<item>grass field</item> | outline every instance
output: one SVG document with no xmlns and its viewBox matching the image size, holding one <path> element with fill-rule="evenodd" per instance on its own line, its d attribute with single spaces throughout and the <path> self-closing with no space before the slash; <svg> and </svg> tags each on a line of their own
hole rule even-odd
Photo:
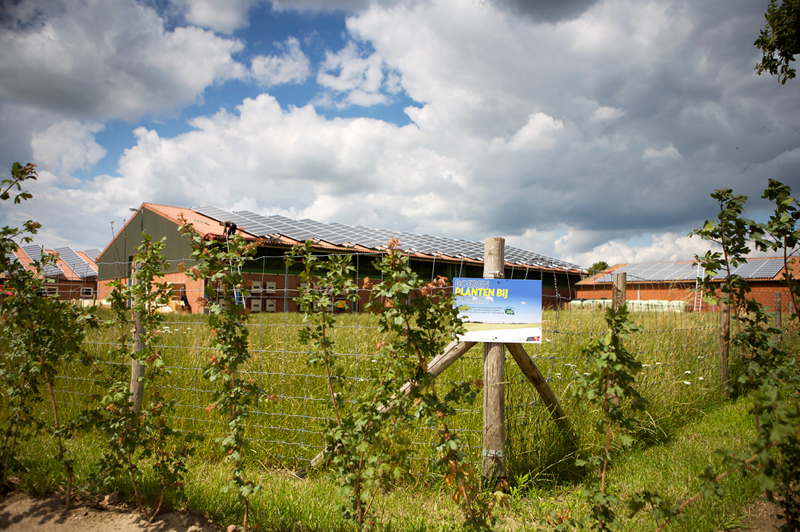
<svg viewBox="0 0 800 532">
<path fill-rule="evenodd" d="M 618 457 L 610 478 L 614 490 L 624 496 L 642 488 L 658 490 L 677 499 L 693 494 L 696 476 L 709 462 L 712 450 L 722 446 L 745 451 L 752 423 L 745 403 L 720 402 L 717 362 L 718 314 L 633 313 L 632 317 L 643 329 L 626 346 L 644 363 L 637 383 L 650 405 L 643 418 L 636 449 Z M 269 392 L 277 394 L 278 401 L 263 403 L 250 419 L 252 474 L 268 487 L 253 500 L 253 519 L 264 530 L 346 530 L 351 527 L 330 509 L 340 504 L 333 486 L 321 471 L 312 471 L 308 480 L 300 482 L 286 472 L 305 465 L 321 448 L 320 428 L 329 412 L 322 372 L 306 363 L 307 354 L 297 338 L 302 324 L 301 315 L 253 314 L 248 323 L 252 358 L 245 371 Z M 575 376 L 587 370 L 580 348 L 607 329 L 601 311 L 544 311 L 542 345 L 524 345 L 567 412 L 579 439 L 573 441 L 557 429 L 532 386 L 508 356 L 506 363 L 506 418 L 509 477 L 515 488 L 510 507 L 501 511 L 505 530 L 536 530 L 545 525 L 549 511 L 569 509 L 574 514 L 581 513 L 579 472 L 573 466 L 576 454 L 590 452 L 603 444 L 592 428 L 595 412 L 586 412 L 569 398 Z M 162 351 L 173 373 L 162 387 L 180 403 L 175 421 L 179 428 L 204 432 L 207 438 L 190 465 L 186 506 L 203 510 L 219 523 L 234 522 L 242 516 L 234 496 L 218 493 L 227 473 L 213 438 L 223 431 L 221 419 L 205 410 L 212 389 L 202 376 L 210 333 L 205 315 L 171 315 L 160 331 Z M 418 482 L 413 486 L 399 486 L 382 496 L 377 518 L 397 530 L 456 530 L 460 517 L 447 489 L 426 471 L 431 435 L 422 430 L 412 436 L 420 453 Z M 374 315 L 339 314 L 334 332 L 335 351 L 348 362 L 346 376 L 354 390 L 369 377 L 369 369 L 380 362 L 375 345 L 382 339 Z M 717 506 L 704 502 L 680 530 L 718 530 L 716 523 L 737 523 L 742 509 L 758 492 L 754 480 L 730 483 L 730 496 Z M 58 489 L 64 479 L 49 438 L 39 438 L 26 447 L 22 457 L 26 473 L 22 477 L 23 488 L 35 493 Z M 90 396 L 100 390 L 87 368 L 72 362 L 56 384 L 63 419 L 69 420 L 90 403 Z M 77 487 L 89 490 L 93 464 L 103 446 L 101 439 L 89 432 L 68 442 L 77 468 Z M 480 401 L 460 410 L 455 421 L 473 462 L 480 461 L 482 419 Z M 473 380 L 482 376 L 483 346 L 476 345 L 439 378 L 440 383 Z M 130 361 L 107 359 L 119 331 L 100 329 L 91 333 L 85 348 L 109 364 L 127 366 Z M 629 530 L 650 529 L 640 518 L 629 523 Z M 152 478 L 143 486 L 155 498 L 157 486 Z M 129 490 L 123 482 L 118 487 L 124 494 Z"/>
<path fill-rule="evenodd" d="M 322 370 L 306 364 L 307 353 L 297 338 L 303 321 L 299 314 L 263 314 L 251 314 L 248 326 L 252 358 L 244 371 L 269 393 L 278 395 L 278 401 L 263 403 L 250 419 L 250 436 L 259 461 L 274 467 L 298 468 L 322 449 L 320 428 L 328 416 L 327 394 Z M 716 400 L 717 376 L 717 316 L 712 314 L 632 314 L 644 330 L 627 347 L 636 353 L 645 365 L 639 383 L 651 403 L 647 425 L 642 429 L 655 439 L 669 432 L 672 424 L 685 422 L 702 405 Z M 163 355 L 173 374 L 162 385 L 179 404 L 176 422 L 179 428 L 206 433 L 215 438 L 223 429 L 220 417 L 206 411 L 211 395 L 211 386 L 202 376 L 210 334 L 205 315 L 171 315 L 160 332 Z M 506 417 L 509 460 L 512 470 L 538 469 L 554 473 L 566 454 L 561 435 L 549 418 L 536 392 L 510 358 L 506 359 Z M 545 311 L 543 318 L 543 344 L 525 346 L 577 428 L 583 426 L 585 414 L 569 401 L 570 387 L 575 375 L 585 371 L 580 349 L 590 337 L 604 333 L 603 313 L 594 311 Z M 370 370 L 380 361 L 375 346 L 381 339 L 375 316 L 367 314 L 339 314 L 334 332 L 335 351 L 344 359 L 350 385 L 354 389 L 369 378 Z M 67 420 L 89 403 L 90 395 L 99 391 L 88 369 L 73 362 L 57 384 L 59 402 Z M 456 421 L 471 460 L 479 461 L 482 420 L 480 398 L 477 404 L 462 408 Z M 482 347 L 479 343 L 438 379 L 442 383 L 469 381 L 482 377 Z M 109 364 L 128 364 L 127 360 L 107 360 L 107 353 L 118 335 L 112 328 L 91 332 L 86 348 Z M 431 438 L 422 430 L 413 437 L 423 450 Z M 586 435 L 584 444 L 592 442 L 592 435 Z"/>
</svg>

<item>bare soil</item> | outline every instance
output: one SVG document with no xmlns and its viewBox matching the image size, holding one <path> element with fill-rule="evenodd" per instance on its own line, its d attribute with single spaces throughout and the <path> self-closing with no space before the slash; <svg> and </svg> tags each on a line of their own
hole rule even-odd
<svg viewBox="0 0 800 532">
<path fill-rule="evenodd" d="M 83 499 L 77 500 L 69 512 L 64 513 L 63 497 L 53 496 L 37 498 L 17 491 L 9 494 L 0 502 L 0 530 L 19 532 L 219 532 L 225 529 L 210 522 L 198 512 L 166 512 L 157 516 L 152 523 L 148 523 L 149 516 L 145 516 L 126 506 L 106 504 L 102 502 Z M 733 530 L 740 532 L 774 532 L 778 530 L 779 523 L 775 506 L 765 501 L 757 501 L 745 511 L 747 518 L 742 527 Z"/>
<path fill-rule="evenodd" d="M 0 530 L 19 532 L 109 532 L 219 532 L 223 529 L 211 523 L 200 514 L 195 512 L 165 512 L 158 515 L 152 523 L 148 523 L 149 516 L 145 516 L 123 505 L 105 504 L 101 501 L 81 499 L 77 500 L 69 512 L 64 513 L 64 502 L 62 497 L 54 496 L 38 498 L 17 491 L 7 494 L 0 503 Z"/>
<path fill-rule="evenodd" d="M 779 529 L 780 521 L 778 518 L 778 508 L 773 504 L 767 501 L 759 500 L 745 510 L 746 515 L 748 516 L 743 527 L 737 530 L 743 531 L 756 532 L 774 532 Z"/>
</svg>

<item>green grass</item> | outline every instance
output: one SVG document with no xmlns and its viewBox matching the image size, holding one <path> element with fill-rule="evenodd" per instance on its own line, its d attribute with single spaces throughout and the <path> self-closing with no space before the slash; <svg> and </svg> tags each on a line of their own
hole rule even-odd
<svg viewBox="0 0 800 532">
<path fill-rule="evenodd" d="M 300 314 L 252 314 L 249 320 L 251 360 L 245 368 L 248 377 L 256 379 L 267 392 L 276 394 L 280 400 L 263 403 L 250 419 L 250 435 L 260 460 L 273 467 L 300 468 L 322 449 L 320 427 L 328 415 L 327 393 L 323 371 L 306 363 L 307 354 L 297 337 L 303 321 Z M 694 415 L 694 410 L 714 400 L 718 380 L 716 364 L 717 338 L 716 315 L 704 314 L 632 313 L 645 330 L 628 347 L 646 364 L 639 381 L 644 393 L 652 401 L 645 436 L 657 440 L 669 434 L 673 425 L 679 426 Z M 212 385 L 202 377 L 210 334 L 205 315 L 171 315 L 162 330 L 163 355 L 173 374 L 161 385 L 179 404 L 176 422 L 178 428 L 206 433 L 210 442 L 224 430 L 221 417 L 204 409 L 211 401 Z M 507 436 L 512 472 L 540 469 L 545 474 L 556 474 L 564 455 L 564 443 L 531 385 L 508 356 L 506 367 Z M 543 344 L 524 346 L 579 429 L 586 425 L 581 412 L 568 401 L 574 376 L 587 370 L 579 349 L 590 338 L 606 331 L 602 311 L 545 311 L 543 318 Z M 380 361 L 375 345 L 381 340 L 375 316 L 367 314 L 338 314 L 334 336 L 335 348 L 345 367 L 352 391 L 356 389 Z M 74 417 L 98 390 L 88 369 L 74 361 L 56 385 L 64 419 Z M 479 462 L 482 424 L 481 397 L 475 404 L 460 411 L 454 423 L 468 445 L 468 459 Z M 474 347 L 438 379 L 445 384 L 482 378 L 483 354 L 481 345 Z M 92 332 L 86 349 L 103 359 L 117 336 L 113 328 Z M 413 436 L 423 450 L 433 435 L 423 431 Z M 211 442 L 203 452 L 215 453 Z M 108 363 L 127 364 L 125 359 Z"/>
<path fill-rule="evenodd" d="M 713 406 L 702 411 L 695 420 L 675 431 L 667 443 L 640 447 L 618 458 L 609 474 L 609 488 L 624 500 L 642 489 L 654 490 L 678 503 L 697 493 L 697 476 L 709 463 L 716 464 L 711 452 L 719 447 L 744 452 L 754 429 L 747 399 Z M 273 468 L 264 463 L 251 462 L 253 473 L 266 488 L 251 499 L 251 523 L 266 531 L 352 531 L 352 526 L 340 518 L 337 509 L 341 503 L 333 484 L 322 471 L 313 472 L 306 480 L 298 480 L 285 470 Z M 402 485 L 386 492 L 378 501 L 376 519 L 397 531 L 440 531 L 457 530 L 461 517 L 449 491 L 434 477 L 422 476 L 416 485 Z M 502 521 L 499 530 L 518 531 L 548 530 L 546 518 L 552 511 L 568 509 L 577 517 L 586 511 L 579 496 L 580 479 L 554 481 L 551 477 L 533 474 L 525 488 L 509 499 L 509 505 L 498 513 Z M 233 493 L 219 493 L 227 478 L 227 466 L 220 461 L 197 456 L 191 461 L 184 501 L 167 499 L 170 507 L 197 509 L 221 526 L 241 522 L 243 510 Z M 668 530 L 712 532 L 741 520 L 743 509 L 758 496 L 755 478 L 736 474 L 723 481 L 726 491 L 724 499 L 699 500 L 687 509 L 689 522 Z M 45 493 L 64 486 L 60 463 L 53 459 L 55 448 L 50 438 L 39 438 L 26 447 L 23 454 L 23 468 L 18 475 L 22 487 L 32 493 Z M 92 464 L 100 451 L 101 443 L 95 435 L 85 435 L 69 441 L 69 451 L 76 463 L 76 485 L 78 489 L 91 491 Z M 641 515 L 633 519 L 623 518 L 624 530 L 653 530 L 657 527 L 649 516 Z M 151 502 L 157 499 L 156 479 L 147 477 L 141 490 Z M 125 496 L 131 497 L 129 485 L 122 481 L 105 489 L 102 494 L 118 489 Z M 625 508 L 619 508 L 619 516 L 626 516 Z"/>
<path fill-rule="evenodd" d="M 280 400 L 263 404 L 250 418 L 251 459 L 266 488 L 254 501 L 253 520 L 266 530 L 346 530 L 334 509 L 339 504 L 333 485 L 318 471 L 302 483 L 287 473 L 304 465 L 322 448 L 320 428 L 328 413 L 325 384 L 321 371 L 306 364 L 307 352 L 297 339 L 302 322 L 299 314 L 255 314 L 249 320 L 251 360 L 245 371 Z M 711 418 L 746 407 L 719 403 L 717 368 L 717 314 L 632 313 L 632 318 L 644 328 L 627 346 L 646 365 L 639 377 L 640 390 L 650 402 L 639 437 L 643 447 L 619 460 L 611 478 L 614 489 L 633 492 L 635 480 L 661 479 L 646 463 L 659 463 L 657 452 L 673 453 L 675 463 L 692 454 L 684 468 L 664 466 L 671 476 L 657 481 L 685 493 L 691 492 L 687 479 L 703 470 L 713 447 L 738 444 L 747 427 L 700 440 L 696 439 Z M 574 376 L 588 370 L 580 350 L 589 338 L 606 333 L 602 312 L 592 311 L 544 311 L 542 344 L 525 346 L 570 417 L 580 440 L 570 440 L 554 426 L 533 388 L 508 356 L 506 367 L 506 420 L 510 478 L 528 475 L 533 487 L 512 500 L 511 510 L 505 514 L 508 530 L 533 530 L 551 510 L 572 507 L 579 512 L 576 484 L 579 474 L 573 465 L 577 452 L 590 452 L 603 443 L 590 427 L 595 413 L 585 414 L 569 399 Z M 205 432 L 206 438 L 193 462 L 187 485 L 187 506 L 203 510 L 218 523 L 237 522 L 242 511 L 233 495 L 219 495 L 227 469 L 213 440 L 224 428 L 220 417 L 205 410 L 213 388 L 202 377 L 210 334 L 205 315 L 171 315 L 161 331 L 163 354 L 173 373 L 162 385 L 179 404 L 176 420 L 177 428 Z M 460 519 L 454 504 L 435 478 L 425 472 L 432 433 L 420 430 L 412 436 L 420 452 L 416 486 L 402 486 L 379 499 L 378 518 L 398 530 L 451 530 Z M 335 350 L 345 362 L 352 390 L 369 377 L 369 369 L 380 362 L 375 349 L 381 338 L 374 315 L 340 314 L 334 332 Z M 33 492 L 47 492 L 63 484 L 63 475 L 46 438 L 40 438 L 25 449 L 26 470 L 21 476 L 24 488 Z M 57 383 L 62 420 L 72 419 L 100 390 L 88 369 L 72 362 Z M 103 446 L 96 435 L 82 435 L 69 443 L 76 462 L 78 487 L 91 491 L 92 466 Z M 480 400 L 459 412 L 453 422 L 467 446 L 469 460 L 479 464 L 482 417 Z M 483 348 L 477 345 L 438 379 L 442 383 L 482 378 Z M 103 329 L 90 333 L 86 349 L 103 359 L 117 337 L 116 330 Z M 753 491 L 746 491 L 723 517 L 733 519 L 745 498 L 752 499 Z M 154 498 L 157 490 L 154 479 L 147 480 L 142 491 Z M 645 463 L 638 471 L 621 469 L 638 462 Z M 106 360 L 126 368 L 129 360 Z M 115 487 L 125 493 L 130 490 L 123 481 Z M 684 438 L 689 448 L 675 448 Z M 713 424 L 721 433 L 724 424 Z"/>
</svg>

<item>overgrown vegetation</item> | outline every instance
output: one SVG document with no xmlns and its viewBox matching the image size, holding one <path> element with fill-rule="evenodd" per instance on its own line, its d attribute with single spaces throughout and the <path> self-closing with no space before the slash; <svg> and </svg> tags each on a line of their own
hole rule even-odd
<svg viewBox="0 0 800 532">
<path fill-rule="evenodd" d="M 433 529 L 622 529 L 641 522 L 641 510 L 648 508 L 659 529 L 693 522 L 688 508 L 709 498 L 733 496 L 724 479 L 733 472 L 753 471 L 761 490 L 781 507 L 785 531 L 799 527 L 798 375 L 796 350 L 785 330 L 774 327 L 772 315 L 749 298 L 749 286 L 733 273 L 754 248 L 783 254 L 787 266 L 800 238 L 800 210 L 788 187 L 772 180 L 763 196 L 776 206 L 768 223 L 760 224 L 742 218 L 746 199 L 727 190 L 714 192 L 721 212 L 695 233 L 718 243 L 720 251 L 696 258 L 705 269 L 704 297 L 714 305 L 723 294 L 733 310 L 734 326 L 730 341 L 739 360 L 730 388 L 734 397 L 746 397 L 755 418 L 749 453 L 738 443 L 697 463 L 698 495 L 664 482 L 649 484 L 652 473 L 643 473 L 635 488 L 622 476 L 631 459 L 682 433 L 680 423 L 665 429 L 664 421 L 680 416 L 666 411 L 691 397 L 695 407 L 719 391 L 703 360 L 713 355 L 716 330 L 703 315 L 687 316 L 700 327 L 652 337 L 644 318 L 620 310 L 581 313 L 582 328 L 603 319 L 606 332 L 595 329 L 577 355 L 579 337 L 560 336 L 576 350 L 575 361 L 555 368 L 575 374 L 560 384 L 560 371 L 552 382 L 557 394 L 570 393 L 592 419 L 596 434 L 583 430 L 581 447 L 560 460 L 575 462 L 570 471 L 584 480 L 579 497 L 565 496 L 571 489 L 555 482 L 540 486 L 533 461 L 517 472 L 506 493 L 483 490 L 471 464 L 468 427 L 479 427 L 479 411 L 464 406 L 479 397 L 481 360 L 464 360 L 456 383 L 430 373 L 427 366 L 462 329 L 443 278 L 422 281 L 411 269 L 394 241 L 375 265 L 383 278 L 369 288 L 368 315 L 335 315 L 335 300 L 356 300 L 357 289 L 348 256 L 317 257 L 309 244 L 295 249 L 290 260 L 303 261 L 302 323 L 280 323 L 284 370 L 263 371 L 277 361 L 265 355 L 276 340 L 264 315 L 252 324 L 240 302 L 247 292 L 239 269 L 253 246 L 234 235 L 224 240 L 200 237 L 188 223 L 182 229 L 194 242 L 192 277 L 205 280 L 207 317 L 190 322 L 197 329 L 184 347 L 184 330 L 173 331 L 165 315 L 156 311 L 170 300 L 170 287 L 157 281 L 164 273 L 163 244 L 144 235 L 129 285 L 116 283 L 105 327 L 93 344 L 84 342 L 85 331 L 97 320 L 91 312 L 54 298 L 43 297 L 45 257 L 28 270 L 8 258 L 17 238 L 26 238 L 37 229 L 31 221 L 23 230 L 3 228 L 3 355 L 0 366 L 3 433 L 2 476 L 23 475 L 30 486 L 52 460 L 31 458 L 35 452 L 58 457 L 69 505 L 76 465 L 81 489 L 112 490 L 127 484 L 138 507 L 151 507 L 151 520 L 165 504 L 196 504 L 229 521 L 242 514 L 245 531 L 253 520 L 303 530 L 359 528 Z M 265 430 L 253 417 L 269 414 L 272 407 L 283 416 L 293 408 L 303 409 L 302 421 L 326 420 L 321 445 L 330 477 L 286 485 L 261 465 L 268 465 L 269 440 L 249 441 L 248 432 Z M 303 523 L 269 515 L 265 505 L 280 495 L 262 491 L 265 481 L 281 487 L 284 508 L 299 516 L 292 493 L 314 491 L 314 496 L 341 507 L 344 522 L 307 514 Z M 302 393 L 289 390 L 268 394 L 254 376 L 287 380 L 286 353 L 291 351 L 304 361 L 289 373 L 321 384 L 327 398 L 311 416 L 306 401 L 291 405 Z M 440 522 L 399 520 L 391 513 L 419 489 L 435 501 L 448 494 L 460 507 L 460 525 L 451 511 L 435 506 Z M 208 386 L 188 393 L 209 393 L 204 411 L 183 415 L 194 403 L 175 384 L 178 372 L 199 366 Z M 194 425 L 220 413 L 223 421 L 214 449 L 203 443 L 201 460 L 192 456 L 198 437 L 179 425 L 191 419 Z M 60 386 L 67 377 L 96 396 L 81 417 Z M 34 167 L 15 165 L 1 198 L 26 199 L 20 183 L 35 176 Z M 789 329 L 796 328 L 800 291 L 789 267 L 785 281 L 792 300 Z M 692 369 L 668 368 L 665 356 L 686 350 Z M 19 443 L 47 426 L 54 437 L 51 444 L 28 440 L 22 458 Z M 537 351 L 539 368 L 547 371 L 554 347 L 545 344 Z M 353 319 L 367 334 L 354 345 L 342 346 L 352 335 Z M 532 508 L 533 496 L 563 496 Z M 737 501 L 754 493 L 749 488 L 733 494 Z M 726 273 L 723 283 L 710 281 L 719 270 Z M 38 405 L 45 397 L 50 400 L 49 415 Z M 619 510 L 627 500 L 629 515 Z"/>
<path fill-rule="evenodd" d="M 0 359 L 0 384 L 7 413 L 3 418 L 3 433 L 0 451 L 0 481 L 5 482 L 7 475 L 17 462 L 18 447 L 21 443 L 43 431 L 53 435 L 57 443 L 58 459 L 64 469 L 67 479 L 65 502 L 66 509 L 70 509 L 73 477 L 73 464 L 65 449 L 63 438 L 68 435 L 64 433 L 55 394 L 55 378 L 63 372 L 64 364 L 81 351 L 86 329 L 96 323 L 93 313 L 52 297 L 42 297 L 48 282 L 44 275 L 45 268 L 56 263 L 56 258 L 43 254 L 39 257 L 31 257 L 31 263 L 26 267 L 15 259 L 16 237 L 27 243 L 38 230 L 38 223 L 27 221 L 22 230 L 5 226 L 0 233 L 0 271 L 5 273 L 0 319 L 8 339 L 5 351 Z M 21 188 L 23 182 L 36 178 L 35 166 L 31 164 L 24 167 L 16 162 L 12 168 L 12 178 L 3 180 L 0 198 L 5 201 L 11 198 L 11 192 L 15 190 L 14 203 L 31 198 L 30 194 Z M 46 387 L 52 415 L 52 423 L 43 422 L 35 413 L 37 404 L 42 400 L 41 389 Z"/>
<path fill-rule="evenodd" d="M 243 506 L 243 530 L 247 532 L 249 525 L 250 497 L 263 488 L 259 483 L 246 477 L 245 464 L 248 441 L 245 435 L 246 419 L 255 404 L 268 397 L 254 379 L 245 377 L 240 369 L 250 358 L 248 347 L 248 330 L 245 324 L 247 314 L 241 301 L 246 295 L 241 268 L 244 259 L 255 251 L 255 246 L 237 235 L 231 235 L 224 243 L 213 239 L 207 240 L 194 230 L 191 223 L 185 223 L 181 228 L 182 234 L 190 236 L 192 243 L 192 257 L 197 264 L 188 271 L 191 278 L 204 280 L 206 288 L 204 305 L 209 315 L 208 323 L 212 334 L 203 377 L 216 385 L 211 402 L 206 408 L 209 412 L 216 411 L 226 419 L 228 433 L 216 439 L 231 468 L 228 480 L 222 491 L 234 490 Z"/>
<path fill-rule="evenodd" d="M 336 299 L 357 300 L 357 285 L 351 280 L 354 269 L 348 255 L 331 256 L 324 260 L 312 254 L 312 242 L 294 248 L 289 261 L 302 260 L 305 270 L 300 276 L 306 285 L 298 299 L 306 324 L 300 335 L 301 342 L 309 348 L 309 364 L 322 366 L 325 372 L 332 415 L 324 432 L 326 445 L 324 453 L 333 463 L 332 476 L 344 501 L 343 516 L 353 521 L 359 529 L 376 526 L 370 513 L 377 497 L 393 484 L 413 481 L 411 459 L 417 452 L 410 440 L 413 429 L 427 428 L 436 432 L 434 468 L 443 474 L 447 485 L 455 489 L 454 499 L 463 507 L 465 525 L 472 530 L 488 530 L 496 522 L 492 509 L 504 495 L 481 492 L 479 479 L 465 459 L 458 434 L 450 428 L 448 421 L 463 400 L 474 401 L 477 386 L 470 382 L 450 383 L 446 390 L 439 388 L 436 379 L 428 370 L 428 363 L 464 330 L 445 279 L 441 277 L 427 283 L 409 268 L 408 259 L 398 248 L 398 241 L 390 241 L 386 253 L 375 265 L 383 279 L 372 287 L 367 279 L 364 287 L 371 290 L 371 300 L 365 308 L 378 316 L 378 330 L 382 335 L 374 355 L 379 362 L 371 370 L 364 385 L 357 387 L 351 400 L 347 398 L 343 368 L 334 350 L 330 332 L 335 325 L 333 310 Z"/>
</svg>

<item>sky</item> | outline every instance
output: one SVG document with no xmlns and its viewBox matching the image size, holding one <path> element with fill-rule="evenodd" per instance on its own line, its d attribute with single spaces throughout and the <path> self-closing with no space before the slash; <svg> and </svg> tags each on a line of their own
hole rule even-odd
<svg viewBox="0 0 800 532">
<path fill-rule="evenodd" d="M 587 267 L 600 260 L 612 263 L 691 259 L 708 244 L 687 234 L 718 212 L 710 193 L 725 186 L 750 197 L 748 215 L 765 221 L 767 205 L 759 198 L 771 177 L 800 192 L 800 82 L 755 74 L 760 52 L 752 45 L 763 25 L 768 0 L 216 0 L 11 0 L 0 3 L 0 166 L 7 176 L 13 161 L 36 163 L 40 179 L 26 188 L 35 196 L 24 204 L 0 206 L 0 224 L 16 226 L 31 218 L 43 224 L 36 241 L 48 247 L 103 248 L 142 202 L 185 207 L 206 206 L 475 240 L 502 235 L 508 244 Z"/>
</svg>

